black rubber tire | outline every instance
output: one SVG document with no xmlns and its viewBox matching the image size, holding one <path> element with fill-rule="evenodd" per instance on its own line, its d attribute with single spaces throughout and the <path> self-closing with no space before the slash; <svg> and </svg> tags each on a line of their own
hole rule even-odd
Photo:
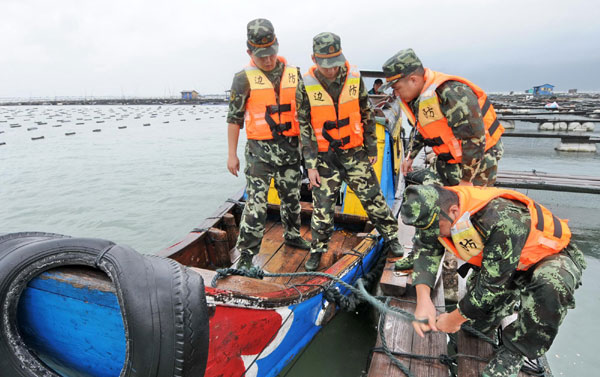
<svg viewBox="0 0 600 377">
<path fill-rule="evenodd" d="M 208 352 L 208 314 L 202 277 L 173 260 L 152 256 L 145 256 L 128 247 L 117 245 L 109 241 L 98 239 L 74 238 L 50 233 L 14 233 L 0 236 L 0 369 L 3 377 L 61 377 L 31 352 L 19 334 L 17 323 L 17 309 L 20 296 L 30 280 L 47 270 L 61 266 L 73 266 L 80 265 L 98 268 L 107 274 L 114 284 L 123 317 L 127 343 L 125 363 L 119 377 L 200 377 L 204 375 Z"/>
</svg>

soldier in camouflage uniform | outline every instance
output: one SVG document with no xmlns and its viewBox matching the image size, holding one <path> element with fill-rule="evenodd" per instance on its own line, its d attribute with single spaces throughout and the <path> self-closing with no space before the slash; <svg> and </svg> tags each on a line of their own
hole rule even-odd
<svg viewBox="0 0 600 377">
<path fill-rule="evenodd" d="M 299 140 L 298 136 L 285 136 L 274 132 L 271 139 L 259 140 L 249 137 L 245 149 L 246 168 L 245 166 L 247 200 L 241 219 L 239 236 L 236 246 L 241 253 L 238 268 L 250 268 L 252 264 L 252 256 L 258 253 L 264 232 L 267 213 L 267 197 L 271 179 L 274 178 L 275 187 L 281 200 L 281 217 L 284 228 L 286 244 L 308 250 L 311 244 L 301 237 L 299 231 L 301 222 L 300 193 L 301 178 Z M 256 19 L 247 24 L 247 52 L 254 64 L 271 83 L 279 105 L 280 85 L 283 73 L 287 69 L 283 59 L 277 56 L 278 42 L 271 22 L 265 19 Z M 244 127 L 244 120 L 248 113 L 247 105 L 251 94 L 251 86 L 245 69 L 234 76 L 230 97 L 228 117 L 227 115 L 229 154 L 227 165 L 230 172 L 236 176 L 239 170 L 239 160 L 237 156 L 237 148 L 240 130 Z M 295 67 L 288 72 L 301 82 L 299 71 Z"/>
<path fill-rule="evenodd" d="M 397 239 L 398 224 L 386 202 L 372 166 L 377 161 L 377 150 L 374 117 L 363 80 L 355 72 L 351 72 L 341 49 L 340 37 L 328 32 L 319 34 L 313 38 L 313 61 L 316 65 L 304 76 L 305 82 L 300 84 L 297 89 L 298 118 L 300 125 L 304 158 L 313 192 L 313 213 L 311 223 L 312 235 L 311 256 L 305 265 L 307 270 L 317 270 L 322 253 L 326 251 L 333 229 L 335 206 L 342 182 L 346 182 L 360 200 L 371 221 L 386 241 L 386 246 L 390 253 L 396 256 L 403 256 L 403 250 Z M 340 145 L 343 141 L 335 140 L 336 146 L 330 142 L 318 142 L 314 123 L 316 111 L 312 106 L 307 91 L 309 78 L 314 82 L 312 87 L 318 87 L 321 92 L 312 94 L 330 98 L 332 107 L 335 107 L 333 119 L 326 119 L 326 123 L 334 123 L 339 131 L 346 120 L 339 112 L 344 105 L 340 104 L 343 90 L 348 90 L 347 96 L 353 95 L 357 99 L 355 112 L 358 122 L 362 122 L 362 143 L 353 147 Z M 358 85 L 345 85 L 351 76 Z M 320 151 L 321 145 L 325 145 L 325 151 Z"/>
<path fill-rule="evenodd" d="M 447 162 L 437 156 L 428 168 L 413 172 L 412 165 L 415 158 L 426 144 L 426 140 L 417 130 L 415 123 L 406 156 L 402 164 L 402 172 L 410 180 L 426 184 L 439 184 L 445 186 L 467 185 L 482 186 L 491 186 L 495 183 L 498 163 L 504 153 L 501 139 L 486 151 L 486 132 L 481 108 L 475 93 L 467 84 L 449 79 L 435 89 L 442 115 L 446 120 L 454 136 L 460 143 L 462 151 L 462 161 L 458 163 Z M 384 63 L 383 70 L 396 95 L 405 101 L 416 118 L 414 122 L 421 121 L 424 116 L 419 110 L 421 94 L 425 87 L 427 76 L 431 74 L 424 69 L 421 62 L 412 49 L 406 49 L 397 53 Z M 396 269 L 410 269 L 412 265 L 412 253 L 396 263 Z M 490 104 L 491 112 L 493 108 Z"/>
<path fill-rule="evenodd" d="M 465 185 L 486 186 L 492 186 L 496 180 L 497 164 L 503 153 L 503 146 L 500 140 L 492 147 L 485 152 L 486 138 L 482 110 L 478 102 L 478 98 L 470 87 L 462 82 L 451 80 L 443 83 L 435 89 L 442 115 L 447 121 L 455 137 L 461 143 L 462 151 L 462 161 L 458 163 L 447 163 L 438 157 L 424 177 L 424 183 L 436 183 L 446 186 Z M 397 53 L 384 63 L 383 68 L 388 84 L 393 88 L 396 95 L 401 97 L 409 106 L 418 121 L 424 116 L 419 113 L 420 95 L 426 80 L 426 72 L 421 62 L 412 49 L 406 49 Z M 424 137 L 416 131 L 411 139 L 407 157 L 403 163 L 402 169 L 404 174 L 412 170 L 413 160 L 424 146 Z"/>
<path fill-rule="evenodd" d="M 487 334 L 498 327 L 501 319 L 513 313 L 516 303 L 521 302 L 517 320 L 503 329 L 500 349 L 484 370 L 483 376 L 494 377 L 517 376 L 525 357 L 534 359 L 542 356 L 550 347 L 568 310 L 575 307 L 574 293 L 581 283 L 582 272 L 586 265 L 583 255 L 573 242 L 569 242 L 570 230 L 564 241 L 567 245 L 559 252 L 546 256 L 525 270 L 522 269 L 523 248 L 532 244 L 529 235 L 533 232 L 531 212 L 522 201 L 498 197 L 492 199 L 481 209 L 471 214 L 470 219 L 481 238 L 483 244 L 482 259 L 474 269 L 467 283 L 468 293 L 459 301 L 457 310 L 436 316 L 436 310 L 430 298 L 430 291 L 433 287 L 440 262 L 444 254 L 444 247 L 437 237 L 450 237 L 451 224 L 460 216 L 461 209 L 468 205 L 465 198 L 459 205 L 459 198 L 456 193 L 438 186 L 418 185 L 407 187 L 401 209 L 401 217 L 403 222 L 416 228 L 413 247 L 415 254 L 413 282 L 417 290 L 417 307 L 414 316 L 419 319 L 428 319 L 428 324 L 413 322 L 416 331 L 423 337 L 423 332 L 431 330 L 455 333 L 464 322 Z M 479 190 L 486 192 L 497 189 L 464 188 L 468 192 Z"/>
</svg>

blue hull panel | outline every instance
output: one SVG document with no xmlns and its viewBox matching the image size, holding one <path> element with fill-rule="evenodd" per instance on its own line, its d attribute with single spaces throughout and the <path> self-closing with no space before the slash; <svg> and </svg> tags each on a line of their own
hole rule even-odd
<svg viewBox="0 0 600 377">
<path fill-rule="evenodd" d="M 19 329 L 25 341 L 44 362 L 66 376 L 114 377 L 119 375 L 125 360 L 126 344 L 124 326 L 117 298 L 114 293 L 87 289 L 51 278 L 54 274 L 46 272 L 31 282 L 21 297 L 19 305 Z"/>
</svg>

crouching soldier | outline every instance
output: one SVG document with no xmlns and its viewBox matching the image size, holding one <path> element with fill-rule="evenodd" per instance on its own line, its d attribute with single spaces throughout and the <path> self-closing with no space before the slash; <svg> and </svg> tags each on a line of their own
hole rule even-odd
<svg viewBox="0 0 600 377">
<path fill-rule="evenodd" d="M 581 284 L 582 272 L 586 265 L 583 255 L 571 239 L 571 233 L 566 220 L 559 219 L 544 207 L 519 192 L 504 189 L 456 186 L 443 188 L 436 185 L 417 185 L 406 188 L 400 216 L 404 223 L 415 227 L 414 248 L 415 255 L 413 280 L 417 293 L 416 318 L 425 320 L 429 323 L 413 322 L 414 329 L 420 336 L 431 330 L 455 334 L 465 322 L 483 333 L 488 333 L 496 329 L 503 318 L 513 313 L 516 303 L 520 302 L 517 319 L 502 331 L 502 344 L 483 372 L 483 377 L 500 377 L 517 376 L 526 356 L 531 359 L 541 357 L 549 349 L 567 312 L 575 306 L 574 292 Z M 445 247 L 467 263 L 458 270 L 464 273 L 464 266 L 475 269 L 467 281 L 467 292 L 454 311 L 436 316 L 436 310 L 429 296 Z"/>
</svg>

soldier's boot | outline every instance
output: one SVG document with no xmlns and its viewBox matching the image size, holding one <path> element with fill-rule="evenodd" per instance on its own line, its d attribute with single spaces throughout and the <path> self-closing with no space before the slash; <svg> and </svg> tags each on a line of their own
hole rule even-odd
<svg viewBox="0 0 600 377">
<path fill-rule="evenodd" d="M 319 266 L 320 261 L 323 253 L 321 252 L 311 252 L 309 260 L 305 263 L 305 267 L 306 271 L 316 271 Z"/>
<path fill-rule="evenodd" d="M 394 270 L 408 270 L 413 269 L 414 263 L 414 259 L 413 254 L 410 254 L 405 257 L 395 262 Z"/>
<path fill-rule="evenodd" d="M 389 239 L 391 240 L 385 242 L 385 246 L 387 249 L 387 256 L 390 257 L 402 257 L 404 254 L 404 248 L 399 242 L 398 238 L 393 238 L 395 239 Z"/>
<path fill-rule="evenodd" d="M 496 353 L 493 359 L 487 364 L 482 373 L 482 377 L 517 377 L 520 370 L 524 362 L 524 356 L 513 352 L 502 346 L 501 346 Z"/>
<path fill-rule="evenodd" d="M 311 243 L 300 236 L 298 236 L 294 238 L 285 238 L 285 244 L 290 246 L 295 247 L 306 250 L 310 250 L 311 246 Z"/>
<path fill-rule="evenodd" d="M 236 266 L 237 269 L 250 270 L 253 266 L 252 262 L 253 258 L 254 255 L 252 254 L 248 251 L 244 250 L 243 252 L 242 250 L 240 257 Z"/>
</svg>

